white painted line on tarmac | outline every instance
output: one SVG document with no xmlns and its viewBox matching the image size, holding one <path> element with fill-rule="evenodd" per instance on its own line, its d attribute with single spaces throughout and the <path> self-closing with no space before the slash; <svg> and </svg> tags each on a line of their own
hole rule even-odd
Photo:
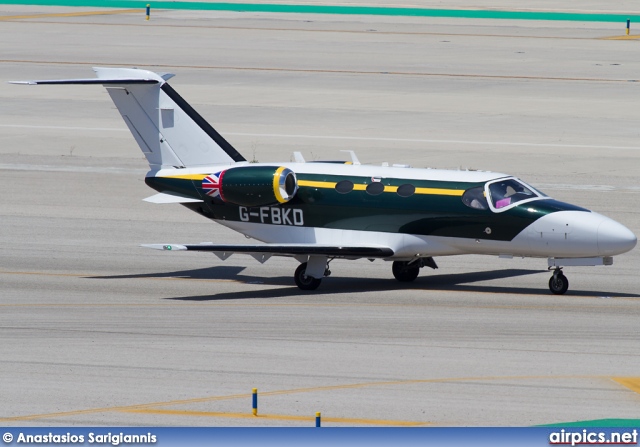
<svg viewBox="0 0 640 447">
<path fill-rule="evenodd" d="M 594 145 L 576 144 L 546 143 L 507 142 L 487 141 L 459 140 L 429 139 L 398 138 L 386 137 L 367 137 L 345 136 L 317 135 L 287 134 L 240 133 L 238 132 L 225 132 L 223 135 L 274 138 L 317 139 L 323 139 L 359 141 L 405 142 L 448 144 L 479 145 L 504 146 L 538 147 L 551 148 L 573 148 L 596 149 L 640 150 L 640 147 L 626 146 Z M 127 128 L 104 128 L 82 127 L 50 126 L 24 125 L 0 124 L 0 128 L 18 128 L 41 129 L 63 130 L 128 132 Z"/>
<path fill-rule="evenodd" d="M 5 128 L 16 128 L 39 129 L 62 130 L 94 131 L 109 131 L 122 132 L 126 131 L 129 132 L 127 128 L 120 129 L 116 128 L 82 127 L 53 126 L 33 125 L 2 124 L 0 124 L 0 127 Z"/>
<path fill-rule="evenodd" d="M 604 193 L 616 191 L 636 193 L 640 192 L 640 187 L 636 186 L 627 186 L 623 187 L 610 185 L 577 184 L 568 184 L 536 183 L 536 188 L 543 190 L 564 190 L 581 191 L 600 192 Z"/>
<path fill-rule="evenodd" d="M 86 173 L 122 174 L 131 174 L 144 175 L 149 169 L 124 168 L 116 167 L 103 167 L 81 166 L 56 166 L 46 165 L 24 164 L 0 164 L 0 170 L 23 171 L 61 172 Z"/>
<path fill-rule="evenodd" d="M 228 132 L 224 135 L 265 137 L 278 138 L 297 138 L 320 139 L 356 140 L 369 141 L 407 142 L 451 144 L 486 145 L 537 147 L 583 148 L 606 149 L 639 150 L 640 147 L 617 146 L 568 144 L 548 143 L 499 142 L 489 141 L 453 140 L 429 139 L 386 138 L 384 137 L 360 137 L 338 136 L 316 135 L 278 134 L 232 133 Z"/>
</svg>

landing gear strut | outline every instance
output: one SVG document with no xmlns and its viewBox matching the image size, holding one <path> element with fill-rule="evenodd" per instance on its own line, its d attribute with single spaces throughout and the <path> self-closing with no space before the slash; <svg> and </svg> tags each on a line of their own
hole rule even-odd
<svg viewBox="0 0 640 447">
<path fill-rule="evenodd" d="M 554 271 L 552 276 L 549 281 L 549 288 L 552 293 L 557 295 L 561 295 L 565 293 L 568 289 L 569 285 L 568 279 L 566 277 L 562 272 L 561 268 L 556 267 Z"/>
</svg>

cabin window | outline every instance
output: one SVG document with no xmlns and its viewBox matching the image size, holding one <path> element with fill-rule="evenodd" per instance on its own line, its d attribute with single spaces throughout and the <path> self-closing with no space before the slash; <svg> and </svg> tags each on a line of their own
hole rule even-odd
<svg viewBox="0 0 640 447">
<path fill-rule="evenodd" d="M 505 179 L 489 184 L 489 190 L 491 198 L 491 203 L 496 210 L 500 209 L 522 201 L 539 197 L 539 195 L 531 189 L 515 179 Z"/>
<path fill-rule="evenodd" d="M 404 184 L 400 186 L 399 186 L 397 190 L 397 194 L 402 197 L 408 197 L 412 196 L 415 192 L 415 186 L 411 184 Z"/>
<path fill-rule="evenodd" d="M 462 202 L 467 206 L 474 209 L 483 210 L 488 210 L 488 203 L 485 194 L 484 187 L 480 186 L 478 187 L 472 188 L 465 191 L 462 196 Z"/>
<path fill-rule="evenodd" d="M 342 180 L 336 184 L 335 189 L 338 193 L 342 194 L 346 194 L 352 191 L 354 186 L 353 182 L 352 182 L 348 180 Z"/>
<path fill-rule="evenodd" d="M 381 194 L 384 190 L 384 184 L 381 182 L 373 182 L 369 184 L 368 184 L 366 188 L 366 192 L 371 195 L 377 195 Z"/>
</svg>

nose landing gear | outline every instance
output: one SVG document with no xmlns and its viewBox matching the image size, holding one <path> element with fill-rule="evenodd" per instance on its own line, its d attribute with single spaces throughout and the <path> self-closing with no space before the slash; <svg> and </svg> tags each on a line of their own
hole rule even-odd
<svg viewBox="0 0 640 447">
<path fill-rule="evenodd" d="M 557 295 L 561 295 L 565 293 L 568 289 L 569 285 L 568 279 L 566 277 L 562 272 L 561 267 L 555 267 L 553 274 L 549 281 L 549 288 L 552 293 Z"/>
</svg>

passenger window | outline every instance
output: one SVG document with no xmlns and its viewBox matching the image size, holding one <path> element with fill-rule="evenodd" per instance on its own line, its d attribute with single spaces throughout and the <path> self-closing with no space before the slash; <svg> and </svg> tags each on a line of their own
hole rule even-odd
<svg viewBox="0 0 640 447">
<path fill-rule="evenodd" d="M 335 187 L 335 189 L 338 193 L 342 194 L 346 194 L 352 191 L 354 186 L 353 182 L 352 182 L 348 180 L 345 180 L 338 182 Z"/>
<path fill-rule="evenodd" d="M 411 184 L 404 184 L 400 186 L 399 186 L 397 190 L 397 194 L 402 197 L 409 197 L 415 193 L 415 186 Z"/>
<path fill-rule="evenodd" d="M 519 182 L 513 179 L 507 179 L 509 180 L 500 181 L 490 184 L 489 189 L 493 206 L 497 209 L 503 208 L 520 201 L 537 197 L 537 194 Z"/>
<path fill-rule="evenodd" d="M 371 195 L 377 195 L 381 194 L 384 190 L 384 184 L 381 182 L 373 182 L 369 184 L 368 184 L 366 188 L 366 192 Z"/>
<path fill-rule="evenodd" d="M 488 210 L 488 205 L 487 200 L 485 196 L 484 187 L 480 186 L 465 191 L 462 196 L 462 200 L 465 205 L 471 208 L 481 210 Z"/>
</svg>

